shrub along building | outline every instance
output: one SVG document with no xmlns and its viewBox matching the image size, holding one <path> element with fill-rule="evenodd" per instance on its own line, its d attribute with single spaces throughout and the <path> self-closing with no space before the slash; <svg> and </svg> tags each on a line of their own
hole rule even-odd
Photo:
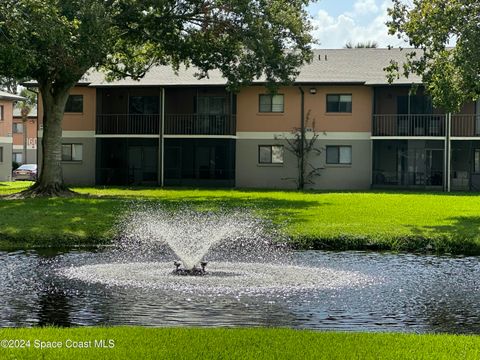
<svg viewBox="0 0 480 360">
<path fill-rule="evenodd" d="M 22 100 L 24 98 L 16 95 L 14 95 L 0 90 L 0 181 L 7 181 L 11 180 L 12 170 L 12 158 L 13 140 L 12 131 L 14 102 Z"/>
<path fill-rule="evenodd" d="M 276 94 L 269 94 L 261 80 L 235 94 L 227 91 L 224 79 L 216 72 L 212 72 L 209 78 L 199 79 L 194 78 L 195 69 L 181 69 L 177 75 L 167 67 L 155 67 L 141 81 L 125 80 L 107 82 L 101 73 L 91 71 L 70 93 L 63 124 L 63 143 L 62 156 L 65 181 L 72 184 L 133 184 L 289 188 L 294 188 L 298 172 L 296 157 L 288 151 L 286 138 L 293 138 L 293 129 L 300 127 L 303 120 L 307 129 L 306 138 L 318 135 L 315 146 L 322 150 L 319 156 L 310 155 L 310 163 L 315 167 L 322 167 L 321 173 L 309 187 L 317 189 L 368 189 L 372 187 L 471 190 L 480 190 L 480 107 L 478 102 L 466 104 L 460 113 L 449 116 L 440 109 L 433 108 L 430 98 L 424 94 L 419 78 L 399 79 L 389 85 L 384 70 L 392 58 L 401 61 L 405 54 L 398 50 L 376 49 L 344 49 L 340 50 L 316 50 L 313 62 L 304 66 L 294 85 L 280 88 Z M 409 92 L 414 84 L 420 87 L 415 93 Z M 41 106 L 39 110 L 40 138 L 42 111 Z"/>
</svg>

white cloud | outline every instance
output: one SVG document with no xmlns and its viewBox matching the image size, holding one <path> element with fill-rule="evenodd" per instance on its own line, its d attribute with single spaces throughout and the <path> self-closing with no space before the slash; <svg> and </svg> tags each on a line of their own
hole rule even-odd
<svg viewBox="0 0 480 360">
<path fill-rule="evenodd" d="M 319 47 L 324 48 L 342 48 L 348 42 L 356 43 L 361 42 L 374 41 L 378 43 L 380 47 L 387 47 L 388 45 L 397 46 L 402 45 L 402 42 L 395 36 L 388 35 L 388 30 L 385 24 L 388 19 L 387 10 L 392 4 L 391 0 L 385 0 L 379 5 L 373 0 L 357 0 L 353 6 L 352 11 L 345 12 L 335 17 L 332 16 L 324 10 L 320 10 L 313 18 L 313 23 L 317 29 L 313 31 L 313 35 L 320 44 Z"/>
<path fill-rule="evenodd" d="M 375 13 L 379 10 L 378 6 L 376 4 L 375 0 L 357 0 L 354 5 L 353 8 L 355 12 L 356 13 L 362 15 L 362 14 Z"/>
</svg>

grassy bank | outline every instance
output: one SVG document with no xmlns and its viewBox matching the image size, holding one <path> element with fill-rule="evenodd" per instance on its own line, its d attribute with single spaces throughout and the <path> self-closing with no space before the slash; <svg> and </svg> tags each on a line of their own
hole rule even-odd
<svg viewBox="0 0 480 360">
<path fill-rule="evenodd" d="M 350 193 L 327 193 L 280 191 L 163 189 L 147 188 L 74 188 L 84 196 L 72 199 L 56 199 L 0 200 L 0 248 L 22 248 L 32 246 L 54 246 L 105 243 L 115 237 L 114 222 L 131 207 L 132 202 L 138 200 L 157 202 L 172 206 L 187 204 L 202 208 L 245 207 L 271 220 L 284 230 L 298 247 L 307 248 L 344 250 L 365 249 L 410 251 L 430 251 L 439 253 L 480 254 L 480 198 L 476 195 L 457 194 L 383 193 L 366 192 Z M 27 183 L 0 183 L 0 195 L 10 194 L 26 187 Z"/>
<path fill-rule="evenodd" d="M 52 328 L 12 329 L 0 330 L 0 339 L 16 339 L 28 341 L 30 346 L 23 349 L 10 349 L 0 348 L 0 358 L 5 359 L 92 359 L 96 358 L 109 359 L 286 359 L 478 359 L 480 355 L 480 337 L 474 336 L 345 333 L 302 331 L 283 329 L 207 329 L 167 328 L 159 329 L 131 327 L 118 328 L 82 328 L 64 329 Z M 55 349 L 40 349 L 39 345 L 48 346 L 48 342 L 60 343 L 62 347 Z M 95 348 L 95 340 L 105 340 L 105 344 L 113 347 Z M 77 348 L 81 344 L 92 346 L 87 348 Z M 76 348 L 66 348 L 76 344 Z"/>
</svg>

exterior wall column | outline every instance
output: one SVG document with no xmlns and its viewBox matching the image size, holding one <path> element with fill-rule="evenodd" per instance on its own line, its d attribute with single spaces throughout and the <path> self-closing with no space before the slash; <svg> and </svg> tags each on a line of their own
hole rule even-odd
<svg viewBox="0 0 480 360">
<path fill-rule="evenodd" d="M 446 150 L 447 166 L 446 164 L 447 172 L 446 191 L 449 192 L 451 191 L 451 138 L 452 118 L 452 114 L 448 113 L 447 117 L 446 140 Z"/>
<path fill-rule="evenodd" d="M 161 187 L 164 187 L 164 162 L 165 158 L 164 153 L 164 134 L 165 112 L 165 88 L 161 88 L 160 97 L 160 119 L 159 150 L 159 168 L 158 166 L 159 174 L 159 183 Z"/>
</svg>

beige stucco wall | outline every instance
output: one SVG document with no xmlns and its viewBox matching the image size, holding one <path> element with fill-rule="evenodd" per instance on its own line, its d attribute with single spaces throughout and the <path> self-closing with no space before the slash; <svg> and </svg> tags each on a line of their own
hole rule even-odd
<svg viewBox="0 0 480 360">
<path fill-rule="evenodd" d="M 70 91 L 70 95 L 83 95 L 83 113 L 65 113 L 62 125 L 63 130 L 70 131 L 95 131 L 96 105 L 96 88 L 80 87 L 75 87 Z M 40 127 L 43 121 L 43 107 L 41 99 L 39 95 L 38 112 L 38 116 Z"/>
<path fill-rule="evenodd" d="M 373 91 L 370 87 L 364 86 L 323 86 L 302 86 L 305 93 L 305 113 L 311 121 L 306 125 L 311 127 L 314 120 L 316 131 L 344 132 L 367 132 L 371 131 Z M 298 87 L 288 87 L 280 88 L 278 93 L 284 95 L 284 113 L 259 113 L 259 95 L 267 93 L 266 88 L 259 86 L 252 86 L 241 91 L 237 97 L 237 132 L 268 132 L 272 131 L 287 132 L 300 126 L 301 95 Z M 327 94 L 352 94 L 352 113 L 326 113 L 326 98 Z M 309 89 L 313 87 L 316 89 L 316 94 L 311 94 Z"/>
<path fill-rule="evenodd" d="M 83 160 L 79 162 L 62 162 L 62 167 L 65 184 L 84 185 L 95 185 L 95 174 L 96 152 L 96 138 L 63 137 L 62 143 L 83 144 Z M 39 138 L 39 155 L 41 152 L 41 138 Z M 39 160 L 39 170 L 41 167 L 41 154 Z"/>
<path fill-rule="evenodd" d="M 323 150 L 319 156 L 311 155 L 310 162 L 315 167 L 323 167 L 320 176 L 315 178 L 315 183 L 306 188 L 329 190 L 348 189 L 369 189 L 371 184 L 371 140 L 317 140 L 316 147 Z M 258 145 L 286 145 L 286 140 L 264 139 L 243 139 L 237 140 L 236 151 L 236 187 L 291 189 L 296 188 L 296 183 L 291 179 L 297 179 L 296 157 L 288 151 L 284 150 L 284 164 L 258 164 Z M 352 165 L 336 165 L 326 164 L 326 153 L 324 149 L 328 145 L 339 145 L 352 146 Z"/>
<path fill-rule="evenodd" d="M 12 167 L 12 143 L 0 142 L 0 147 L 3 148 L 3 161 L 0 161 L 0 181 L 11 181 Z"/>
<path fill-rule="evenodd" d="M 26 162 L 23 158 L 23 163 L 37 163 L 37 151 L 36 147 L 38 146 L 37 131 L 37 117 L 29 117 L 25 125 L 23 131 L 26 127 L 27 135 L 27 155 Z M 24 133 L 13 133 L 13 143 L 14 147 L 13 152 L 16 153 L 23 153 L 24 137 Z M 13 118 L 13 123 L 18 123 L 23 124 L 22 118 L 18 117 Z"/>
<path fill-rule="evenodd" d="M 12 157 L 13 139 L 12 134 L 13 112 L 13 101 L 9 100 L 0 100 L 0 105 L 3 106 L 4 112 L 3 120 L 0 121 L 0 147 L 3 148 L 3 161 L 0 162 L 0 181 L 11 181 L 12 165 Z"/>
<path fill-rule="evenodd" d="M 12 101 L 4 100 L 0 100 L 0 106 L 3 106 L 4 110 L 4 114 L 3 121 L 0 120 L 0 137 L 11 137 L 12 132 L 13 110 L 13 103 Z"/>
</svg>

